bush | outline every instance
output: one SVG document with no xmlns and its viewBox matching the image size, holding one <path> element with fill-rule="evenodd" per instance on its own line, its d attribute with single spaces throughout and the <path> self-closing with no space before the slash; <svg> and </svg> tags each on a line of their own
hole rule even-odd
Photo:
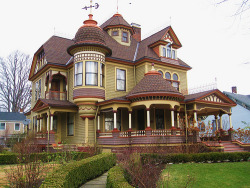
<svg viewBox="0 0 250 188">
<path fill-rule="evenodd" d="M 67 161 L 72 160 L 78 160 L 83 159 L 89 157 L 89 154 L 84 152 L 59 152 L 57 153 L 35 153 L 28 155 L 29 154 L 25 155 L 20 156 L 20 155 L 15 153 L 9 154 L 0 154 L 0 165 L 11 164 L 23 163 L 26 162 L 28 157 L 29 157 L 29 160 L 27 161 L 31 162 L 34 161 L 39 160 L 42 162 L 47 162 L 59 160 L 63 160 Z"/>
<path fill-rule="evenodd" d="M 223 161 L 227 161 L 234 162 L 243 160 L 244 161 L 248 161 L 248 160 L 250 157 L 250 152 L 244 152 L 226 153 L 216 152 L 212 152 L 210 153 L 206 153 L 186 154 L 141 154 L 141 155 L 144 160 L 147 159 L 151 158 L 152 159 L 156 162 L 169 163 L 177 163 L 196 162 L 205 162 L 209 161 L 214 162 Z"/>
<path fill-rule="evenodd" d="M 114 166 L 116 162 L 116 158 L 115 154 L 109 153 L 105 153 L 84 159 L 80 161 L 73 162 L 67 165 L 65 165 L 61 167 L 52 173 L 48 176 L 46 178 L 40 187 L 65 187 L 69 188 L 78 187 L 83 184 L 89 180 L 101 175 L 102 174 L 113 166 Z"/>
<path fill-rule="evenodd" d="M 134 187 L 130 185 L 127 181 L 124 174 L 125 173 L 123 168 L 119 166 L 115 166 L 108 171 L 107 182 L 106 187 L 109 188 L 119 188 L 121 187 L 126 188 L 130 188 Z"/>
</svg>

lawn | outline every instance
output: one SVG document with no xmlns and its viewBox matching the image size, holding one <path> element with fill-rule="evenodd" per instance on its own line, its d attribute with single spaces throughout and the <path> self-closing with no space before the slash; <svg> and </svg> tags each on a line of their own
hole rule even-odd
<svg viewBox="0 0 250 188">
<path fill-rule="evenodd" d="M 177 164 L 167 165 L 165 169 L 161 174 L 161 179 L 158 183 L 158 187 L 165 188 L 165 187 L 178 188 L 182 187 L 205 188 L 214 188 L 218 187 L 222 188 L 226 187 L 239 188 L 250 188 L 250 162 L 236 162 L 232 163 L 228 162 L 229 163 L 195 163 Z"/>
</svg>

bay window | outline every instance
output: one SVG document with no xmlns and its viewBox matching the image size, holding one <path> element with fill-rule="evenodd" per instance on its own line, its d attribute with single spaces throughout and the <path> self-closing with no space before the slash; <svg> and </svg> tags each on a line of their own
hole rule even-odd
<svg viewBox="0 0 250 188">
<path fill-rule="evenodd" d="M 104 70 L 105 66 L 102 62 L 100 65 L 100 86 L 103 87 L 104 87 L 104 72 L 105 68 Z"/>
<path fill-rule="evenodd" d="M 124 91 L 126 90 L 126 71 L 121 69 L 117 69 L 116 72 L 116 80 L 117 90 Z"/>
<path fill-rule="evenodd" d="M 98 62 L 88 61 L 87 61 L 85 65 L 86 65 L 86 85 L 90 85 L 97 86 L 98 84 Z"/>
<path fill-rule="evenodd" d="M 82 81 L 83 67 L 83 63 L 81 62 L 79 62 L 75 64 L 75 86 L 81 86 L 82 85 Z"/>
</svg>

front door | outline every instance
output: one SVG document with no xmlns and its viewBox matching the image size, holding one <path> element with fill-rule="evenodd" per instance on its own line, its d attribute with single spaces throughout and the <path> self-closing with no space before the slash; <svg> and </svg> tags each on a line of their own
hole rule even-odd
<svg viewBox="0 0 250 188">
<path fill-rule="evenodd" d="M 164 129 L 164 110 L 162 109 L 157 109 L 155 110 L 156 124 L 156 129 Z"/>
<path fill-rule="evenodd" d="M 144 130 L 145 128 L 145 122 L 144 109 L 141 109 L 137 111 L 137 116 L 138 130 Z"/>
</svg>

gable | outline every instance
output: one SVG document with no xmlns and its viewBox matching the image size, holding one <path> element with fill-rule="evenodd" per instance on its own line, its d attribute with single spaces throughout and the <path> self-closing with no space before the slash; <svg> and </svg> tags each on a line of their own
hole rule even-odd
<svg viewBox="0 0 250 188">
<path fill-rule="evenodd" d="M 170 26 L 168 30 L 166 32 L 162 37 L 161 40 L 163 40 L 167 42 L 170 42 L 173 46 L 173 47 L 178 49 L 178 48 L 182 47 L 182 46 L 179 40 L 176 35 L 171 26 Z"/>
<path fill-rule="evenodd" d="M 228 101 L 225 101 L 225 100 L 221 98 L 217 95 L 213 93 L 213 94 L 206 96 L 200 99 L 202 100 L 211 102 L 224 103 L 228 103 Z"/>
</svg>

